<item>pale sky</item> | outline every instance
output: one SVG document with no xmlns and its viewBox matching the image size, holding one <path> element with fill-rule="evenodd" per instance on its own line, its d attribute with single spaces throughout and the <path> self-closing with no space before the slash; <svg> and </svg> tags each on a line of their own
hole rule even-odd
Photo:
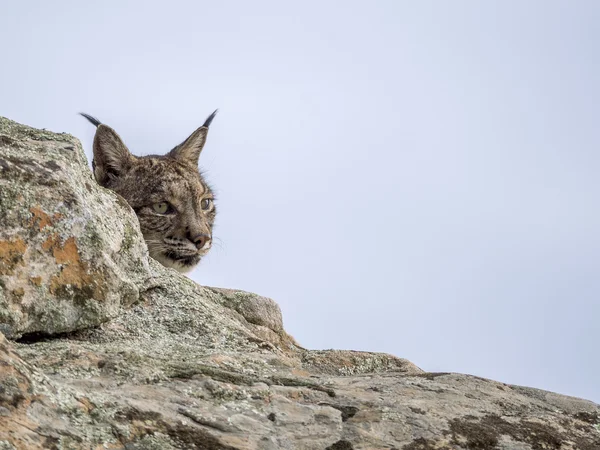
<svg viewBox="0 0 600 450">
<path fill-rule="evenodd" d="M 600 401 L 600 357 L 599 195 L 600 145 L 600 3 L 593 1 L 395 1 L 263 2 L 12 1 L 2 7 L 0 66 L 0 114 L 29 125 L 77 135 L 90 157 L 94 128 L 76 113 L 90 113 L 117 130 L 134 154 L 164 153 L 187 137 L 216 108 L 220 108 L 199 163 L 218 193 L 217 244 L 191 277 L 201 284 L 242 289 L 274 298 L 282 308 L 286 328 L 304 347 L 381 351 L 407 358 L 427 371 L 456 371 Z"/>
</svg>

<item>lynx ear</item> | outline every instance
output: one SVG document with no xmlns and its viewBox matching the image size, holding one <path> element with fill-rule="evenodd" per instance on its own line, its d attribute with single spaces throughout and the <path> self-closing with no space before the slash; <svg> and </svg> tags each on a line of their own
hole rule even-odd
<svg viewBox="0 0 600 450">
<path fill-rule="evenodd" d="M 216 109 L 206 120 L 202 126 L 196 130 L 182 143 L 169 152 L 169 156 L 191 165 L 196 166 L 198 165 L 199 157 L 205 144 L 209 127 L 211 123 L 218 111 Z"/>
<path fill-rule="evenodd" d="M 93 145 L 94 163 L 94 176 L 99 184 L 105 186 L 113 180 L 129 170 L 135 161 L 135 157 L 131 154 L 117 133 L 110 127 L 103 124 L 98 124 Z"/>
</svg>

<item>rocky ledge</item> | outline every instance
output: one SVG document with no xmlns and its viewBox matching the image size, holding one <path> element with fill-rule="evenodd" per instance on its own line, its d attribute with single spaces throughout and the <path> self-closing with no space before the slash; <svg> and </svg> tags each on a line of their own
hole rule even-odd
<svg viewBox="0 0 600 450">
<path fill-rule="evenodd" d="M 134 214 L 122 199 L 95 184 L 79 142 L 70 135 L 37 130 L 0 117 L 0 395 L 0 449 L 258 449 L 398 449 L 411 450 L 476 449 L 600 449 L 600 407 L 592 402 L 461 374 L 425 372 L 406 360 L 386 354 L 335 350 L 312 351 L 302 348 L 284 330 L 280 309 L 274 301 L 246 292 L 200 286 L 187 278 L 150 260 Z"/>
</svg>

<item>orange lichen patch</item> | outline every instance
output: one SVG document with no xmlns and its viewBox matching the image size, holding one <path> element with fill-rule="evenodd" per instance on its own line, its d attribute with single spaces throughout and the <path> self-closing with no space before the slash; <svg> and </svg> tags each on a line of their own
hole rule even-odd
<svg viewBox="0 0 600 450">
<path fill-rule="evenodd" d="M 78 402 L 81 403 L 82 407 L 86 413 L 88 413 L 94 409 L 95 409 L 95 407 L 93 403 L 86 397 L 82 397 L 78 399 Z"/>
<path fill-rule="evenodd" d="M 294 375 L 302 377 L 308 377 L 310 376 L 310 372 L 300 369 L 291 369 L 291 374 Z"/>
<path fill-rule="evenodd" d="M 303 398 L 304 397 L 302 391 L 298 390 L 291 390 L 284 393 L 285 397 L 286 397 L 293 400 L 299 400 Z"/>
<path fill-rule="evenodd" d="M 45 240 L 42 244 L 42 248 L 47 251 L 53 248 L 58 242 L 60 238 L 59 238 L 58 234 L 53 234 Z"/>
<path fill-rule="evenodd" d="M 54 294 L 60 289 L 68 286 L 81 290 L 85 290 L 89 292 L 94 299 L 99 300 L 103 297 L 98 289 L 94 289 L 93 277 L 88 270 L 87 264 L 80 259 L 79 251 L 74 237 L 70 237 L 63 243 L 60 242 L 60 237 L 56 234 L 54 234 L 42 243 L 42 248 L 47 251 L 51 250 L 54 258 L 57 263 L 62 265 L 62 270 L 51 278 L 50 283 L 50 292 Z"/>
<path fill-rule="evenodd" d="M 13 275 L 16 267 L 23 264 L 23 256 L 28 247 L 21 238 L 18 237 L 14 240 L 4 241 L 0 240 L 0 275 Z"/>
<path fill-rule="evenodd" d="M 74 236 L 67 239 L 62 247 L 57 246 L 53 248 L 53 254 L 58 264 L 80 264 L 80 259 L 78 250 Z"/>
<path fill-rule="evenodd" d="M 42 277 L 38 276 L 34 277 L 30 277 L 30 282 L 33 284 L 37 286 L 41 286 L 42 281 Z"/>
<path fill-rule="evenodd" d="M 46 226 L 50 226 L 54 224 L 58 220 L 63 216 L 59 213 L 55 213 L 52 217 L 39 208 L 37 207 L 33 207 L 29 209 L 33 216 L 28 226 L 33 227 L 37 224 L 39 231 L 43 230 Z"/>
<path fill-rule="evenodd" d="M 91 284 L 92 280 L 87 270 L 86 266 L 80 259 L 75 239 L 72 237 L 65 242 L 64 247 L 54 247 L 53 254 L 57 262 L 65 266 L 59 275 L 52 278 L 50 288 L 51 292 L 55 292 L 61 285 L 73 285 L 80 289 L 87 285 Z"/>
</svg>

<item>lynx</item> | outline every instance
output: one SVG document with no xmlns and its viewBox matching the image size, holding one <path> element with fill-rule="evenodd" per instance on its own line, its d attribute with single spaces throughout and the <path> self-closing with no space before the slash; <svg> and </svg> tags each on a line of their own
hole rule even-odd
<svg viewBox="0 0 600 450">
<path fill-rule="evenodd" d="M 150 256 L 165 266 L 173 268 L 181 272 L 187 272 L 194 268 L 211 247 L 212 239 L 212 230 L 216 212 L 214 194 L 198 169 L 198 160 L 206 141 L 209 127 L 217 112 L 215 110 L 202 125 L 183 142 L 164 155 L 133 156 L 113 129 L 88 114 L 80 113 L 97 127 L 93 144 L 93 173 L 96 180 L 101 186 L 112 190 L 124 198 L 137 215 L 142 233 L 148 247 Z"/>
</svg>

